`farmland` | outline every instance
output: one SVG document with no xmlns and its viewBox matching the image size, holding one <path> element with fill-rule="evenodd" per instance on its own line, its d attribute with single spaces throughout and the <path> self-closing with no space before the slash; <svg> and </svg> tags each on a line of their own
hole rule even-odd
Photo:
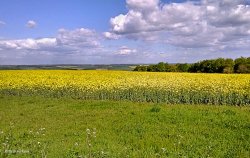
<svg viewBox="0 0 250 158">
<path fill-rule="evenodd" d="M 226 105 L 250 105 L 250 74 L 219 74 L 201 74 L 179 73 L 156 73 L 134 72 L 112 71 L 64 71 L 60 70 L 54 71 L 43 70 L 39 71 L 25 70 L 21 71 L 0 71 L 0 93 L 5 95 L 24 96 L 29 96 L 36 95 L 48 97 L 66 97 L 86 100 L 90 99 L 95 100 L 127 100 L 137 102 L 150 102 L 159 103 L 182 104 L 203 104 Z"/>
<path fill-rule="evenodd" d="M 140 72 L 91 70 L 86 71 L 74 70 L 2 70 L 0 74 L 0 129 L 1 157 L 133 157 L 216 157 L 250 157 L 250 117 L 249 113 L 250 95 L 250 74 L 209 74 Z"/>
</svg>

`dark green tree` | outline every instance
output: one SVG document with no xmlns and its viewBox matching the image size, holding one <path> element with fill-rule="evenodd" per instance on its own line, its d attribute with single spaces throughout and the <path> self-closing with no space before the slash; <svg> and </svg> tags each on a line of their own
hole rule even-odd
<svg viewBox="0 0 250 158">
<path fill-rule="evenodd" d="M 176 64 L 177 68 L 177 71 L 180 72 L 188 72 L 189 68 L 190 68 L 190 64 L 184 63 L 186 64 Z"/>
<path fill-rule="evenodd" d="M 136 71 L 147 71 L 147 66 L 135 66 L 137 67 L 133 70 Z"/>
<path fill-rule="evenodd" d="M 163 62 L 161 62 L 157 64 L 156 67 L 156 71 L 159 72 L 165 72 L 166 70 L 166 66 L 164 65 L 167 65 Z"/>
<path fill-rule="evenodd" d="M 237 73 L 250 73 L 250 58 L 246 58 L 243 57 L 235 59 L 234 71 Z"/>
</svg>

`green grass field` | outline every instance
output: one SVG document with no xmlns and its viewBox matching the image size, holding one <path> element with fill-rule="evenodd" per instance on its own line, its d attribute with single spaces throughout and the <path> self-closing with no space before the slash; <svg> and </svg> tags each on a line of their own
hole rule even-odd
<svg viewBox="0 0 250 158">
<path fill-rule="evenodd" d="M 246 158 L 250 157 L 250 108 L 246 107 L 197 105 L 174 105 L 146 103 L 119 102 L 107 101 L 86 101 L 63 98 L 58 99 L 37 97 L 0 96 L 0 122 L 1 156 L 5 157 L 81 157 L 146 157 L 150 158 L 159 157 L 235 157 Z"/>
</svg>

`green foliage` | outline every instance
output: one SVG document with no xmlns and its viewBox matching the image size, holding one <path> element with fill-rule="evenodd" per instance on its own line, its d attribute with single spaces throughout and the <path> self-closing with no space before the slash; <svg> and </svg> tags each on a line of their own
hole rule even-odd
<svg viewBox="0 0 250 158">
<path fill-rule="evenodd" d="M 152 158 L 161 157 L 249 157 L 250 153 L 250 123 L 249 107 L 218 106 L 176 105 L 157 104 L 104 101 L 86 101 L 64 98 L 58 99 L 54 99 L 39 97 L 11 97 L 2 96 L 0 104 L 0 137 L 13 133 L 11 139 L 14 138 L 14 142 L 20 142 L 16 149 L 13 145 L 9 150 L 20 149 L 28 150 L 34 149 L 33 155 L 28 154 L 8 154 L 8 157 L 19 157 L 23 158 L 32 157 L 42 157 L 42 152 L 46 153 L 46 157 L 105 157 L 148 157 Z M 47 143 L 46 148 L 38 148 L 38 140 L 41 144 Z M 37 135 L 37 131 L 41 131 L 45 127 L 45 135 Z M 150 112 L 156 107 L 160 107 L 160 112 Z M 9 132 L 9 122 L 13 122 L 12 132 Z M 24 146 L 31 141 L 32 147 Z M 1 139 L 1 146 L 4 139 Z"/>
<path fill-rule="evenodd" d="M 176 64 L 178 72 L 188 72 L 189 68 L 190 68 L 190 64 L 184 63 L 186 64 Z"/>
<path fill-rule="evenodd" d="M 147 71 L 147 66 L 136 66 L 134 70 L 135 71 Z"/>
<path fill-rule="evenodd" d="M 133 70 L 136 71 L 140 71 L 159 72 L 193 72 L 212 73 L 250 73 L 250 57 L 246 58 L 242 57 L 234 60 L 229 58 L 227 59 L 221 58 L 210 60 L 204 60 L 196 63 L 190 64 L 184 63 L 186 64 L 170 64 L 161 62 L 155 65 L 145 66 L 138 66 Z"/>
<path fill-rule="evenodd" d="M 250 73 L 250 57 L 248 58 L 240 57 L 242 58 L 239 58 L 235 60 L 234 71 L 238 73 Z"/>
<path fill-rule="evenodd" d="M 213 73 L 249 73 L 250 71 L 250 66 L 247 66 L 247 60 L 249 60 L 249 58 L 246 58 L 243 57 L 239 58 L 234 61 L 231 59 L 226 59 L 220 58 L 212 60 L 206 60 L 196 63 L 192 64 L 190 67 L 189 72 L 194 72 Z"/>
<path fill-rule="evenodd" d="M 60 98 L 64 97 L 83 100 L 107 100 L 122 101 L 145 102 L 159 103 L 176 104 L 199 104 L 220 105 L 249 106 L 250 104 L 250 98 L 249 94 L 238 94 L 234 92 L 229 93 L 225 94 L 219 91 L 217 92 L 209 92 L 200 90 L 199 92 L 190 90 L 181 90 L 176 92 L 172 90 L 165 89 L 147 88 L 142 88 L 136 87 L 125 90 L 109 91 L 110 90 L 88 91 L 81 91 L 64 88 L 55 90 L 41 88 L 37 88 L 34 90 L 29 90 L 25 89 L 21 90 L 17 89 L 7 90 L 1 90 L 0 95 L 13 96 L 42 96 L 48 98 Z"/>
<path fill-rule="evenodd" d="M 159 72 L 165 72 L 166 71 L 166 67 L 164 62 L 161 62 L 157 64 L 156 67 L 156 71 Z"/>
<path fill-rule="evenodd" d="M 193 66 L 196 68 L 191 68 L 192 72 L 196 72 L 211 73 L 233 73 L 233 71 L 234 61 L 232 59 L 228 59 L 218 58 L 219 59 L 211 60 L 205 60 L 198 63 Z"/>
</svg>

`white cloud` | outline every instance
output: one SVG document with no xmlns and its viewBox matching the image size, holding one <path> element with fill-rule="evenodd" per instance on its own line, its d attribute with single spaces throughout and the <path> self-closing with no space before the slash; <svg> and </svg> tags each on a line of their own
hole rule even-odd
<svg viewBox="0 0 250 158">
<path fill-rule="evenodd" d="M 188 1 L 180 3 L 163 3 L 163 0 L 126 0 L 128 11 L 126 14 L 121 14 L 110 19 L 111 28 L 107 32 L 99 33 L 94 30 L 84 28 L 80 28 L 72 30 L 64 29 L 59 29 L 57 34 L 53 37 L 47 37 L 36 39 L 32 38 L 7 40 L 0 37 L 0 64 L 11 62 L 19 63 L 56 63 L 155 63 L 160 61 L 173 62 L 194 62 L 201 59 L 221 57 L 237 57 L 247 55 L 249 56 L 250 44 L 250 11 L 249 0 L 214 0 Z M 32 21 L 35 23 L 31 28 L 36 26 L 36 22 Z"/>
<path fill-rule="evenodd" d="M 158 0 L 127 0 L 128 12 L 127 14 L 122 14 L 110 19 L 111 29 L 110 34 L 114 34 L 128 38 L 164 43 L 176 46 L 176 47 L 191 48 L 198 48 L 205 47 L 222 49 L 230 46 L 235 42 L 240 40 L 244 44 L 249 45 L 250 31 L 250 6 L 246 3 L 249 1 L 237 0 L 223 0 L 219 1 L 215 0 L 202 0 L 199 2 L 190 1 L 179 3 L 164 3 Z"/>
<path fill-rule="evenodd" d="M 100 38 L 98 34 L 93 30 L 82 28 L 77 29 L 73 30 L 59 29 L 57 39 L 60 45 L 68 46 L 73 47 L 89 47 L 89 48 L 93 47 L 97 47 L 100 45 L 99 40 Z"/>
<path fill-rule="evenodd" d="M 71 30 L 63 29 L 59 29 L 58 34 L 54 37 L 34 39 L 33 38 L 8 40 L 4 39 L 0 39 L 0 64 L 62 64 L 60 63 L 69 64 L 75 63 L 78 64 L 92 64 L 96 63 L 100 64 L 121 63 L 140 63 L 157 62 L 161 56 L 155 52 L 156 53 L 150 53 L 151 51 L 144 47 L 134 46 L 121 46 L 120 43 L 115 43 L 112 41 L 104 39 L 102 34 L 100 34 L 93 30 L 82 28 Z"/>
<path fill-rule="evenodd" d="M 129 0 L 127 0 L 128 5 L 130 9 L 128 13 L 125 15 L 122 14 L 116 17 L 111 18 L 110 22 L 112 27 L 112 31 L 118 34 L 136 33 L 141 32 L 149 32 L 165 30 L 170 30 L 183 27 L 190 21 L 195 22 L 200 22 L 200 17 L 202 13 L 200 12 L 201 8 L 197 6 L 190 2 L 183 3 L 179 3 L 167 4 L 160 7 L 160 3 L 156 0 L 141 0 L 146 4 L 142 5 L 138 4 L 137 8 L 134 6 L 138 3 L 133 3 L 133 6 L 130 6 Z M 153 2 L 151 1 L 155 1 L 153 9 L 149 6 Z M 154 7 L 156 3 L 158 7 Z M 148 7 L 143 6 L 145 5 L 149 5 Z M 144 10 L 147 9 L 149 10 Z"/>
<path fill-rule="evenodd" d="M 122 48 L 121 46 L 117 52 L 115 52 L 115 55 L 124 55 L 122 56 L 132 55 L 138 52 L 137 51 L 136 49 L 130 49 L 130 48 L 126 46 L 122 46 Z"/>
<path fill-rule="evenodd" d="M 72 30 L 61 29 L 58 31 L 58 35 L 55 37 L 51 38 L 47 38 L 31 39 L 33 38 L 14 40 L 0 40 L 0 48 L 3 49 L 15 49 L 19 50 L 24 49 L 43 50 L 44 48 L 48 49 L 49 48 L 56 48 L 60 47 L 64 48 L 67 47 L 67 49 L 75 49 L 75 50 L 79 49 L 96 48 L 100 46 L 98 34 L 95 31 L 87 29 L 82 28 L 78 29 Z"/>
<path fill-rule="evenodd" d="M 27 27 L 30 28 L 34 28 L 38 25 L 37 24 L 35 21 L 31 20 L 29 20 L 26 24 Z"/>
<path fill-rule="evenodd" d="M 51 47 L 53 47 L 57 45 L 57 41 L 56 38 L 42 38 L 40 39 L 29 39 L 11 40 L 0 40 L 0 48 L 3 49 L 11 49 L 15 50 L 30 49 L 36 50 Z"/>
<path fill-rule="evenodd" d="M 32 63 L 32 65 L 34 61 L 38 61 L 41 63 L 56 63 L 60 62 L 65 63 L 69 62 L 76 63 L 76 62 L 81 63 L 80 61 L 82 60 L 86 62 L 87 58 L 91 58 L 96 56 L 100 56 L 104 51 L 100 44 L 101 36 L 93 30 L 82 28 L 73 30 L 59 29 L 57 36 L 53 37 L 45 38 L 34 39 L 30 38 L 24 39 L 14 39 L 12 40 L 0 39 L 0 60 L 7 59 L 2 63 L 10 61 L 23 64 Z"/>
<path fill-rule="evenodd" d="M 109 40 L 115 39 L 119 39 L 120 36 L 110 32 L 104 32 L 103 35 L 106 39 L 111 39 Z"/>
<path fill-rule="evenodd" d="M 207 14 L 208 22 L 212 25 L 216 26 L 217 27 L 224 27 L 231 26 L 235 27 L 245 25 L 249 25 L 250 23 L 250 6 L 244 4 L 244 1 L 228 1 L 224 0 L 224 1 L 211 2 L 207 2 L 206 4 L 207 8 Z"/>
</svg>

